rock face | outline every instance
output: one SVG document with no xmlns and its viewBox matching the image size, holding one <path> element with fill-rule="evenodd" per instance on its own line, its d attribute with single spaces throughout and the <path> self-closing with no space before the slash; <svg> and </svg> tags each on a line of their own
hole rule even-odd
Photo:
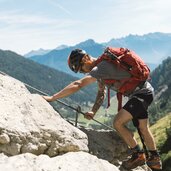
<svg viewBox="0 0 171 171">
<path fill-rule="evenodd" d="M 116 132 L 112 131 L 101 130 L 97 131 L 89 129 L 81 129 L 87 134 L 89 142 L 88 145 L 90 154 L 96 155 L 99 158 L 104 159 L 116 165 L 119 165 L 119 161 L 124 159 L 126 157 L 125 154 L 126 154 L 128 149 L 127 146 Z"/>
<path fill-rule="evenodd" d="M 22 83 L 10 77 L 6 76 L 0 74 L 0 151 L 8 155 L 16 155 L 21 153 L 25 153 L 29 152 L 37 155 L 42 154 L 46 154 L 50 156 L 54 156 L 65 153 L 71 151 L 88 151 L 88 142 L 86 134 L 71 125 L 59 116 L 59 114 L 53 110 L 53 108 L 39 95 L 32 95 L 26 88 Z"/>
<path fill-rule="evenodd" d="M 115 166 L 104 160 L 100 159 L 97 158 L 97 157 L 84 152 L 70 152 L 61 156 L 50 158 L 46 155 L 35 156 L 35 155 L 28 153 L 15 156 L 9 158 L 3 155 L 0 156 L 0 170 L 3 171 L 119 171 L 119 169 Z"/>
</svg>

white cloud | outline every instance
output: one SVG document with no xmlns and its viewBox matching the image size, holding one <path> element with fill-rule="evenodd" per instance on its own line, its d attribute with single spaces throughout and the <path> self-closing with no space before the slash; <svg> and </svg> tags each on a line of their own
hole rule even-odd
<svg viewBox="0 0 171 171">
<path fill-rule="evenodd" d="M 21 25 L 25 24 L 32 25 L 33 28 L 36 25 L 45 24 L 43 25 L 50 24 L 55 24 L 68 23 L 72 23 L 71 21 L 63 20 L 62 19 L 50 18 L 46 16 L 42 16 L 33 14 L 34 15 L 26 14 L 22 14 L 15 11 L 11 12 L 12 11 L 7 11 L 4 13 L 5 12 L 0 12 L 0 23 L 2 23 L 12 25 L 18 24 Z"/>
<path fill-rule="evenodd" d="M 46 49 L 52 47 L 50 48 L 55 48 L 56 46 L 61 44 L 65 42 L 67 43 L 71 43 L 73 41 L 67 41 L 68 37 L 67 39 L 66 35 L 72 35 L 68 29 L 69 27 L 73 27 L 79 23 L 79 21 L 73 20 L 68 19 L 64 20 L 56 18 L 50 18 L 47 16 L 34 15 L 22 14 L 22 15 L 17 11 L 8 11 L 4 12 L 0 12 L 0 41 L 0 49 L 10 49 L 18 53 L 23 54 L 33 49 L 44 48 Z"/>
<path fill-rule="evenodd" d="M 54 6 L 55 6 L 63 11 L 68 14 L 71 15 L 71 12 L 67 9 L 63 7 L 63 6 L 58 3 L 56 2 L 58 1 L 52 0 L 48 0 L 48 2 L 49 2 Z"/>
</svg>

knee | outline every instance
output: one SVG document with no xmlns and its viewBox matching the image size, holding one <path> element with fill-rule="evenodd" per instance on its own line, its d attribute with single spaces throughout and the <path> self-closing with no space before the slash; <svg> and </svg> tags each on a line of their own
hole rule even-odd
<svg viewBox="0 0 171 171">
<path fill-rule="evenodd" d="M 127 112 L 126 110 L 122 109 L 121 109 L 117 115 L 116 113 L 116 115 L 113 122 L 113 126 L 118 132 L 118 130 L 122 130 L 125 126 L 127 123 L 128 122 L 132 119 L 132 115 Z"/>
</svg>

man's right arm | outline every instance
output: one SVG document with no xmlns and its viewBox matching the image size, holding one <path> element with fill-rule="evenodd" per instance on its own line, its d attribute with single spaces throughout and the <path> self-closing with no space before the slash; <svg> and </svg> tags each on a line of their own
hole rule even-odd
<svg viewBox="0 0 171 171">
<path fill-rule="evenodd" d="M 52 96 L 43 96 L 44 99 L 50 102 L 51 101 L 55 101 L 56 99 L 63 98 L 72 94 L 80 90 L 81 88 L 86 86 L 96 81 L 96 78 L 93 77 L 89 75 L 90 76 L 87 76 L 79 80 L 75 81 L 71 83 L 63 89 Z"/>
</svg>

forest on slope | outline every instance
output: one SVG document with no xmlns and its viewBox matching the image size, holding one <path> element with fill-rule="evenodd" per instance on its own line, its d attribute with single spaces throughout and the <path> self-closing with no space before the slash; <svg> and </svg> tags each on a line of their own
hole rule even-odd
<svg viewBox="0 0 171 171">
<path fill-rule="evenodd" d="M 78 78 L 52 68 L 37 63 L 29 59 L 27 59 L 11 51 L 6 51 L 0 50 L 0 71 L 4 72 L 9 75 L 17 79 L 38 89 L 50 95 L 51 95 L 60 90 L 66 86 L 73 81 L 78 79 Z M 90 102 L 92 103 L 95 99 L 95 97 L 91 95 L 96 93 L 96 87 L 95 85 L 91 85 L 74 94 L 67 98 L 62 99 L 63 101 L 68 103 L 72 105 L 82 105 L 86 106 Z M 34 91 L 33 91 L 33 93 L 38 93 Z"/>
</svg>

